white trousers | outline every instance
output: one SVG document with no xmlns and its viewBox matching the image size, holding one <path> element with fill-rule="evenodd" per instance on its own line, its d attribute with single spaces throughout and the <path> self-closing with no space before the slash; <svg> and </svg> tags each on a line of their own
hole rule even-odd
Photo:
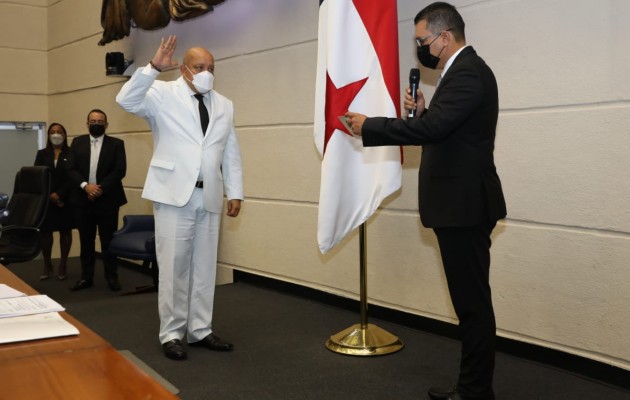
<svg viewBox="0 0 630 400">
<path fill-rule="evenodd" d="M 163 343 L 175 339 L 182 339 L 186 333 L 188 343 L 198 341 L 212 332 L 211 326 L 216 279 L 216 267 L 220 220 L 221 214 L 207 212 L 203 206 L 202 189 L 195 188 L 189 202 L 184 207 L 177 207 L 160 203 L 154 203 L 156 249 L 159 271 L 158 305 L 160 321 L 159 343 Z"/>
</svg>

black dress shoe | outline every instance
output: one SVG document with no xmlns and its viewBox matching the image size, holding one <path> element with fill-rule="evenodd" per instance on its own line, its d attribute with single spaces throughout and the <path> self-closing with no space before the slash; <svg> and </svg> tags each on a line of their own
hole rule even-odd
<svg viewBox="0 0 630 400">
<path fill-rule="evenodd" d="M 108 281 L 108 286 L 111 291 L 120 291 L 121 289 L 121 287 L 119 283 L 116 279 L 111 279 L 109 280 Z"/>
<path fill-rule="evenodd" d="M 179 339 L 174 339 L 169 341 L 162 344 L 163 351 L 166 357 L 175 360 L 185 360 L 187 357 L 186 351 L 184 349 Z"/>
<path fill-rule="evenodd" d="M 205 347 L 211 350 L 218 351 L 233 351 L 233 344 L 225 341 L 216 336 L 212 333 L 211 333 L 203 339 L 197 342 L 189 343 L 190 346 L 197 347 Z"/>
<path fill-rule="evenodd" d="M 93 285 L 92 281 L 89 281 L 82 279 L 78 281 L 69 289 L 72 291 L 76 291 L 81 290 L 92 287 Z"/>
<path fill-rule="evenodd" d="M 428 393 L 429 397 L 433 400 L 460 400 L 460 398 L 456 391 L 456 386 L 451 388 L 447 388 L 433 387 L 429 388 Z"/>
</svg>

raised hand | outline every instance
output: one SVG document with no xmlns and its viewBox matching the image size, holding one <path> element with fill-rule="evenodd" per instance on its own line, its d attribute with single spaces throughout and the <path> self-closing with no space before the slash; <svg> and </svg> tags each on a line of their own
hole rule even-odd
<svg viewBox="0 0 630 400">
<path fill-rule="evenodd" d="M 154 67 L 162 71 L 178 67 L 178 62 L 173 59 L 173 55 L 176 48 L 176 36 L 170 34 L 166 41 L 162 37 L 160 45 L 151 61 Z"/>
</svg>

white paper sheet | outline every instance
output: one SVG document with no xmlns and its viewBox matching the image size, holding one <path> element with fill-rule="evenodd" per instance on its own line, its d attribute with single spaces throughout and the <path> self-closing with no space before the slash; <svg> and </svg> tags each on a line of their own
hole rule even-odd
<svg viewBox="0 0 630 400">
<path fill-rule="evenodd" d="M 78 329 L 64 319 L 56 312 L 47 313 L 13 317 L 0 319 L 0 343 L 7 343 L 73 335 L 79 335 Z"/>
<path fill-rule="evenodd" d="M 29 296 L 0 299 L 0 318 L 12 317 L 17 316 L 53 312 L 62 311 L 66 310 L 61 305 L 45 295 L 36 295 L 34 296 Z"/>
<path fill-rule="evenodd" d="M 26 294 L 22 292 L 16 290 L 5 284 L 0 284 L 0 299 L 9 298 L 19 297 L 26 296 Z"/>
</svg>

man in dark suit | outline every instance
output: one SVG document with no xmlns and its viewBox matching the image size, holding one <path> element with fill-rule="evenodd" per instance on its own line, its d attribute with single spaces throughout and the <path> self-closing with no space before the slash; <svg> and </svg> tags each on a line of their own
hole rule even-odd
<svg viewBox="0 0 630 400">
<path fill-rule="evenodd" d="M 356 135 L 362 135 L 363 146 L 404 145 L 423 145 L 423 150 L 419 174 L 419 207 L 423 226 L 435 229 L 452 302 L 459 321 L 462 345 L 459 379 L 455 388 L 430 388 L 428 393 L 431 399 L 495 399 L 492 384 L 494 365 L 494 346 L 496 330 L 489 280 L 491 233 L 498 220 L 506 217 L 506 207 L 500 181 L 495 168 L 493 153 L 498 111 L 498 92 L 495 78 L 491 70 L 471 46 L 466 46 L 463 18 L 451 4 L 440 2 L 427 6 L 414 19 L 419 62 L 425 67 L 443 69 L 436 91 L 427 110 L 422 93 L 418 92 L 417 102 L 407 93 L 404 107 L 417 110 L 418 116 L 407 120 L 386 118 L 368 118 L 364 115 L 348 112 L 345 117 Z"/>
<path fill-rule="evenodd" d="M 105 277 L 109 287 L 113 292 L 121 289 L 118 279 L 116 259 L 108 254 L 108 247 L 114 233 L 117 229 L 119 208 L 127 202 L 122 184 L 122 180 L 126 173 L 126 157 L 124 144 L 122 140 L 105 135 L 108 124 L 106 115 L 102 110 L 94 109 L 88 115 L 87 125 L 90 134 L 76 137 L 72 142 L 68 158 L 68 175 L 72 182 L 73 191 L 70 200 L 75 207 L 80 238 L 82 275 L 80 280 L 75 283 L 71 290 L 80 290 L 92 287 L 95 262 L 95 243 L 97 228 L 99 234 L 105 269 Z"/>
</svg>

